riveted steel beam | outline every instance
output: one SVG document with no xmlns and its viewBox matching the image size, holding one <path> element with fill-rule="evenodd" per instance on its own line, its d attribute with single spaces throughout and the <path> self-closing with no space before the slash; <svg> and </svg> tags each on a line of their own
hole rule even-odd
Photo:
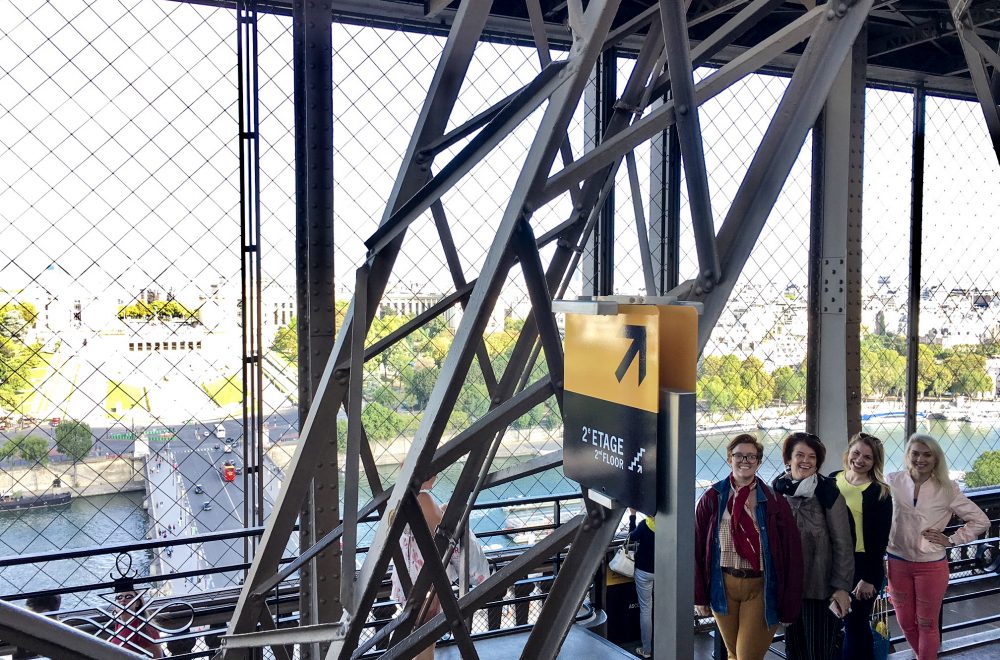
<svg viewBox="0 0 1000 660">
<path fill-rule="evenodd" d="M 956 25 L 957 33 L 976 95 L 980 103 L 990 139 L 995 153 L 1000 161 L 1000 110 L 991 80 L 986 68 L 987 62 L 996 69 L 1000 56 L 975 33 L 974 23 L 967 14 L 969 3 L 962 0 L 948 0 Z"/>
<path fill-rule="evenodd" d="M 272 515 L 246 580 L 229 629 L 230 633 L 252 632 L 258 610 L 251 601 L 251 595 L 264 580 L 274 574 L 299 508 L 309 489 L 315 466 L 323 461 L 324 455 L 336 454 L 336 435 L 329 432 L 336 427 L 336 415 L 346 396 L 347 374 L 335 366 L 349 360 L 352 325 L 356 322 L 369 327 L 378 301 L 383 294 L 403 237 L 399 235 L 371 266 L 366 311 L 364 317 L 355 317 L 352 306 L 348 311 L 308 413 L 300 433 L 301 440 L 287 472 L 288 476 L 273 507 Z M 455 17 L 453 26 L 428 91 L 427 100 L 421 111 L 386 208 L 383 223 L 427 182 L 427 162 L 418 162 L 417 155 L 423 148 L 443 135 L 477 43 L 490 11 L 491 2 L 462 2 Z M 245 657 L 241 653 L 225 657 Z"/>
<path fill-rule="evenodd" d="M 684 0 L 660 0 L 660 13 L 663 29 L 672 94 L 677 111 L 675 117 L 687 185 L 692 224 L 699 266 L 699 281 L 702 287 L 710 289 L 721 275 L 708 183 L 708 178 L 701 135 L 698 104 L 695 98 L 692 62 L 685 15 Z"/>
<path fill-rule="evenodd" d="M 551 176 L 541 197 L 541 201 L 546 203 L 565 193 L 568 187 L 589 178 L 660 132 L 673 125 L 675 121 L 674 101 L 668 100 L 626 128 L 607 137 L 600 146 Z M 817 21 L 821 20 L 825 11 L 820 6 L 794 21 L 754 47 L 749 49 L 695 86 L 696 103 L 701 104 L 728 89 L 730 85 L 768 64 L 773 59 L 799 43 L 809 38 Z"/>
<path fill-rule="evenodd" d="M 863 0 L 850 6 L 842 5 L 836 10 L 822 5 L 823 14 L 801 57 L 791 80 L 739 189 L 718 235 L 723 278 L 711 292 L 693 283 L 681 284 L 673 293 L 682 298 L 704 303 L 704 311 L 699 326 L 699 350 L 703 349 L 745 264 L 806 137 L 820 111 L 843 61 L 853 45 L 871 7 L 871 0 Z"/>
</svg>

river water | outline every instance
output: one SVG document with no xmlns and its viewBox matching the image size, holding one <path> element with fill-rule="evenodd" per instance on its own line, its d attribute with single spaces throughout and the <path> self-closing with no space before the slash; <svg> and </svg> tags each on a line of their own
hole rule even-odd
<svg viewBox="0 0 1000 660">
<path fill-rule="evenodd" d="M 122 544 L 145 538 L 149 518 L 142 507 L 143 496 L 140 492 L 76 498 L 70 504 L 57 507 L 13 512 L 0 512 L 0 555 L 5 557 L 97 546 Z M 83 585 L 110 580 L 115 566 L 115 556 L 106 555 L 79 559 L 63 560 L 0 568 L 0 594 L 5 596 L 53 588 Z M 63 596 L 62 608 L 74 607 L 83 602 L 93 606 L 108 604 L 100 598 L 85 592 L 80 594 L 67 594 Z M 133 569 L 140 575 L 148 575 L 151 557 L 145 552 L 130 552 Z"/>
<path fill-rule="evenodd" d="M 142 495 L 134 494 L 77 498 L 69 505 L 57 508 L 16 512 L 0 512 L 0 556 L 41 553 L 65 549 L 116 544 L 145 538 L 150 521 L 141 506 Z M 66 560 L 23 566 L 0 568 L 0 595 L 11 595 L 36 590 L 106 581 L 114 568 L 114 557 L 103 556 L 80 560 Z M 1000 448 L 1000 428 L 927 420 L 918 427 L 939 439 L 953 471 L 968 471 L 981 452 Z M 485 544 L 502 547 L 531 541 L 522 535 L 518 539 L 517 528 L 547 522 L 551 517 L 551 507 L 516 507 L 472 512 L 472 527 L 478 532 L 510 528 L 510 534 L 483 539 Z M 571 492 L 576 490 L 576 484 L 562 476 L 561 470 L 554 470 L 486 491 L 479 497 L 479 502 Z M 725 445 L 735 432 L 698 437 L 697 463 L 699 491 L 728 472 L 725 456 Z M 902 468 L 903 427 L 899 418 L 865 423 L 865 430 L 884 439 L 887 451 L 887 472 Z M 788 431 L 755 431 L 765 445 L 765 461 L 760 472 L 762 478 L 769 480 L 781 471 L 780 444 Z M 432 493 L 440 500 L 446 502 L 462 468 L 461 463 L 440 474 Z M 98 596 L 84 594 L 64 596 L 63 607 L 73 607 L 82 600 L 92 605 L 104 604 Z M 131 554 L 134 568 L 142 575 L 148 575 L 151 556 L 142 551 Z M 399 466 L 380 466 L 383 484 L 391 484 Z M 373 525 L 359 530 L 359 545 L 367 545 L 373 535 Z M 839 457 L 829 456 L 823 469 L 827 473 L 839 467 Z M 579 510 L 579 503 L 571 503 L 562 510 L 569 517 Z M 361 499 L 365 501 L 369 493 L 362 492 Z"/>
</svg>

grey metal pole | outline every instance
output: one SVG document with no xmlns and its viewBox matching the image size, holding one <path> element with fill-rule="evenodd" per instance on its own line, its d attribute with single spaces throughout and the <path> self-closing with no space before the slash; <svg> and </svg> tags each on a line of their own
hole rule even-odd
<svg viewBox="0 0 1000 660">
<path fill-rule="evenodd" d="M 923 207 L 926 98 L 923 87 L 916 87 L 913 96 L 913 117 L 910 234 L 909 293 L 907 315 L 907 371 L 905 431 L 907 438 L 916 431 L 916 414 L 917 400 L 919 395 L 917 381 L 919 362 L 919 321 L 921 282 L 921 260 Z"/>
<path fill-rule="evenodd" d="M 653 655 L 657 658 L 693 659 L 694 629 L 694 541 L 696 449 L 695 434 L 696 394 L 664 390 L 661 395 L 660 429 L 661 445 L 669 451 L 657 451 L 657 472 L 656 553 L 654 567 L 654 610 L 656 614 L 656 631 L 653 642 Z"/>
</svg>

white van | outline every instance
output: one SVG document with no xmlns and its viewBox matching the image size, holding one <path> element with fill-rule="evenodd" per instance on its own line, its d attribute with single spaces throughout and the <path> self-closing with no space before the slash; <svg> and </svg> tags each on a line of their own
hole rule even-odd
<svg viewBox="0 0 1000 660">
<path fill-rule="evenodd" d="M 226 429 L 222 424 L 218 424 L 215 428 L 215 437 L 220 440 L 226 438 Z"/>
</svg>

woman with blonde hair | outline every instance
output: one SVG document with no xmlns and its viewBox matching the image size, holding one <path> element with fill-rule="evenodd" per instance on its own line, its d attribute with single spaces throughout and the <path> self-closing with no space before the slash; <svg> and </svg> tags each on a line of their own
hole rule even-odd
<svg viewBox="0 0 1000 660">
<path fill-rule="evenodd" d="M 882 587 L 885 577 L 884 560 L 892 517 L 892 499 L 883 475 L 884 463 L 884 449 L 880 439 L 866 433 L 858 433 L 851 438 L 843 457 L 843 470 L 831 474 L 848 508 L 854 555 L 854 587 L 851 592 L 852 603 L 845 620 L 845 633 L 842 649 L 843 659 L 871 660 L 874 656 L 870 619 L 876 596 Z"/>
<path fill-rule="evenodd" d="M 949 579 L 946 549 L 972 541 L 989 528 L 989 519 L 981 509 L 961 492 L 957 484 L 950 480 L 946 459 L 938 442 L 927 434 L 915 433 L 909 439 L 904 450 L 905 470 L 888 475 L 886 480 L 891 490 L 893 501 L 893 514 L 888 546 L 888 566 L 889 590 L 900 627 L 918 660 L 936 660 L 940 646 L 939 613 Z M 942 532 L 954 515 L 966 523 L 949 537 Z"/>
</svg>

